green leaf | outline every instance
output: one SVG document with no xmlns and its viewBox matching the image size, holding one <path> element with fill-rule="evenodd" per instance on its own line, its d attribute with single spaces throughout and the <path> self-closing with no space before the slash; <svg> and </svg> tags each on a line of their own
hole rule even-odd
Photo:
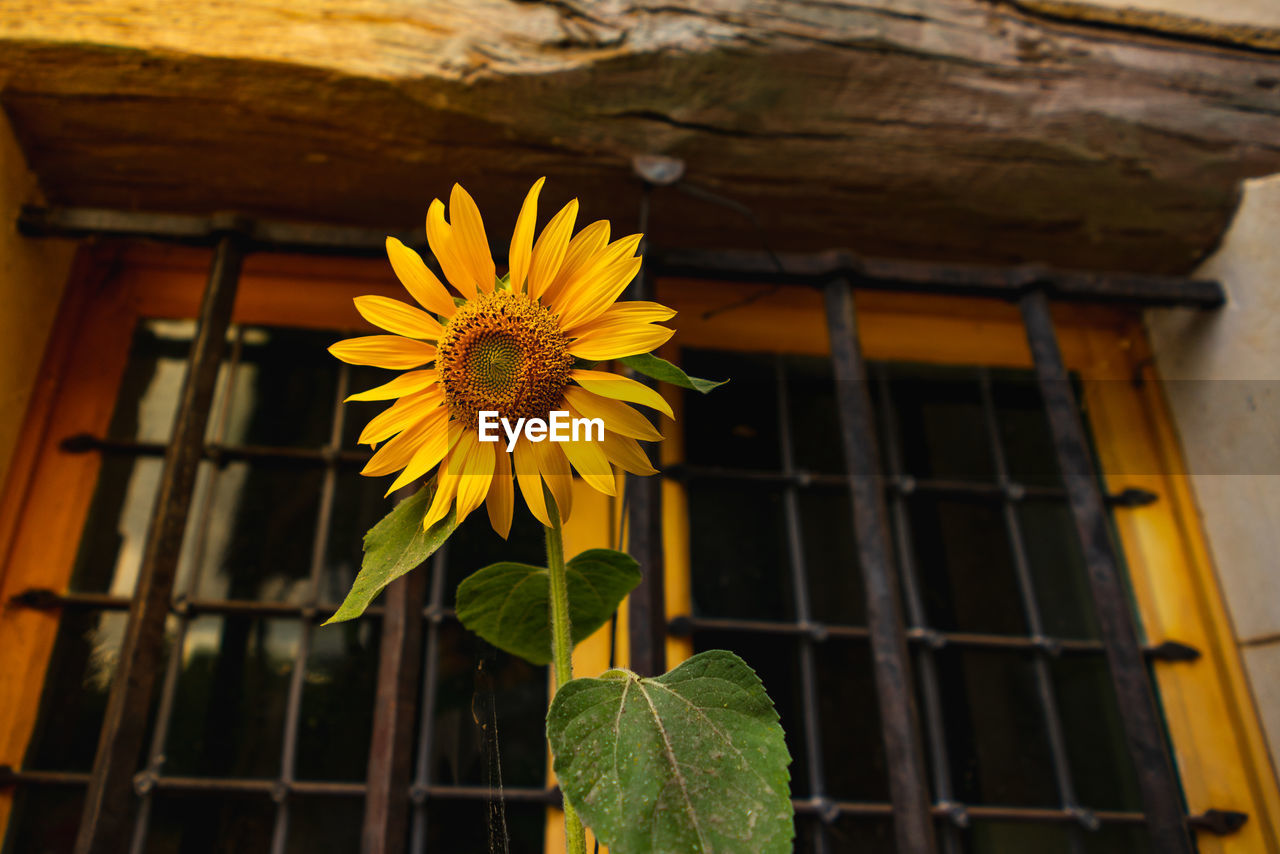
<svg viewBox="0 0 1280 854">
<path fill-rule="evenodd" d="M 642 354 L 622 358 L 618 361 L 646 376 L 684 388 L 698 391 L 705 394 L 729 381 L 715 381 L 690 377 L 681 369 L 670 362 L 650 354 Z"/>
<path fill-rule="evenodd" d="M 551 635 L 549 615 L 549 576 L 547 568 L 503 561 L 481 569 L 462 581 L 457 590 L 455 611 L 462 624 L 492 644 L 537 665 L 547 665 L 551 659 Z M 638 563 L 627 554 L 607 549 L 593 549 L 580 554 L 565 564 L 571 623 L 571 638 L 575 644 L 589 636 L 610 618 L 624 597 L 637 586 L 641 578 Z"/>
<path fill-rule="evenodd" d="M 658 678 L 641 678 L 629 671 L 609 670 L 601 678 L 572 680 L 555 695 L 547 719 L 555 772 L 565 796 L 611 854 L 644 854 L 648 852 L 783 854 L 791 851 L 794 826 L 789 791 L 789 756 L 777 714 L 759 678 L 747 664 L 730 652 L 714 650 L 698 654 Z"/>
<path fill-rule="evenodd" d="M 376 596 L 392 581 L 419 566 L 445 542 L 457 526 L 454 510 L 428 530 L 424 530 L 422 523 L 435 492 L 433 483 L 425 486 L 411 497 L 402 502 L 365 534 L 362 567 L 345 599 L 335 614 L 326 621 L 325 625 L 352 619 L 361 615 Z"/>
</svg>

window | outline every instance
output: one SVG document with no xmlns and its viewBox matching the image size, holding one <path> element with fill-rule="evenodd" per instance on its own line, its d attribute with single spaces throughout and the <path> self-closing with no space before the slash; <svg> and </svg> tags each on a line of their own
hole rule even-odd
<svg viewBox="0 0 1280 854">
<path fill-rule="evenodd" d="M 246 268 L 218 379 L 165 632 L 165 655 L 135 769 L 134 851 L 357 849 L 366 813 L 371 739 L 384 673 L 389 598 L 356 624 L 316 630 L 359 568 L 359 535 L 388 509 L 378 482 L 359 477 L 354 436 L 368 413 L 339 403 L 348 391 L 374 384 L 322 351 L 351 322 L 350 295 L 395 291 L 381 263 L 257 258 Z M 1017 310 L 989 300 L 864 294 L 858 302 L 900 595 L 925 783 L 941 851 L 1143 851 L 1142 807 L 1047 423 Z M 681 310 L 681 361 L 694 373 L 733 380 L 711 396 L 676 399 L 684 414 L 663 451 L 668 664 L 706 645 L 733 648 L 761 673 L 788 729 L 800 851 L 894 850 L 893 764 L 884 748 L 865 592 L 840 434 L 840 403 L 820 291 L 665 280 L 659 297 Z M 76 290 L 55 345 L 48 396 L 34 408 L 22 494 L 6 496 L 12 539 L 0 628 L 6 694 L 0 719 L 13 794 L 5 852 L 71 850 L 157 485 L 204 277 L 198 253 L 128 250 L 102 288 Z M 1242 684 L 1166 436 L 1157 390 L 1129 382 L 1143 345 L 1129 313 L 1070 306 L 1057 314 L 1064 358 L 1076 376 L 1110 492 L 1143 488 L 1158 501 L 1112 511 L 1150 649 L 1175 639 L 1201 652 L 1195 663 L 1156 658 L 1153 663 L 1190 813 L 1235 809 L 1252 818 L 1231 837 L 1200 833 L 1201 851 L 1242 851 L 1274 831 L 1252 723 L 1232 703 Z M 417 657 L 399 668 L 415 707 L 397 829 L 413 850 L 483 850 L 495 791 L 502 793 L 512 850 L 535 850 L 555 824 L 537 720 L 546 704 L 546 675 L 477 641 L 451 619 L 451 592 L 463 574 L 500 558 L 541 562 L 540 531 L 520 514 L 507 547 L 480 523 L 464 526 L 421 575 Z M 614 539 L 621 507 L 577 502 L 567 535 L 571 552 Z M 629 660 L 631 627 L 624 613 L 614 637 L 606 630 L 577 650 L 581 673 Z"/>
</svg>

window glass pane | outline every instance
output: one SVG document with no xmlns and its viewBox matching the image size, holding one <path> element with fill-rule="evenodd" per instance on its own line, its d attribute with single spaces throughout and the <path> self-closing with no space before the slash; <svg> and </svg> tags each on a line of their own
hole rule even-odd
<svg viewBox="0 0 1280 854">
<path fill-rule="evenodd" d="M 831 845 L 826 849 L 836 854 L 895 854 L 896 850 L 892 820 L 886 817 L 852 816 L 841 816 L 830 829 L 828 835 Z M 796 848 L 800 851 L 812 851 L 819 850 L 810 843 L 810 847 Z"/>
<path fill-rule="evenodd" d="M 217 472 L 211 492 L 211 499 L 202 519 L 203 531 L 197 534 L 200 563 L 194 598 L 302 602 L 308 598 L 312 547 L 324 472 L 319 468 L 285 464 L 232 462 Z"/>
<path fill-rule="evenodd" d="M 1070 839 L 1071 828 L 1063 824 L 1039 824 L 1020 822 L 974 821 L 971 826 L 964 834 L 964 847 L 966 854 L 1005 854 L 1009 852 L 1034 852 L 1038 854 L 1071 854 Z"/>
<path fill-rule="evenodd" d="M 1057 807 L 1060 803 L 1053 776 L 1051 755 L 1031 657 L 1022 653 L 946 648 L 937 652 L 943 716 L 952 774 L 952 783 L 957 799 L 964 803 Z M 1015 847 L 999 850 L 1022 850 Z"/>
<path fill-rule="evenodd" d="M 917 492 L 908 498 L 908 510 L 917 577 L 929 626 L 939 630 L 984 633 L 1025 634 L 1027 629 L 1003 515 L 998 505 L 946 498 Z"/>
<path fill-rule="evenodd" d="M 546 785 L 546 741 L 541 726 L 530 726 L 530 721 L 544 721 L 548 699 L 546 669 L 494 649 L 454 621 L 442 622 L 439 634 L 439 678 L 432 728 L 432 751 L 429 772 L 430 784 L 498 786 L 496 770 L 499 755 L 502 785 L 542 787 Z"/>
<path fill-rule="evenodd" d="M 363 781 L 366 777 L 378 667 L 380 621 L 366 619 L 329 626 L 313 628 L 301 703 L 295 770 L 297 778 L 337 781 Z"/>
<path fill-rule="evenodd" d="M 1148 832 L 1145 827 L 1133 825 L 1103 825 L 1098 832 L 1085 834 L 1085 851 L 1089 854 L 1152 854 L 1153 850 Z"/>
<path fill-rule="evenodd" d="M 1029 567 L 1032 576 L 1044 630 L 1049 636 L 1084 639 L 1098 639 L 1100 635 L 1090 593 L 1086 567 L 1071 513 L 1064 500 L 1028 500 L 1020 503 L 1016 508 L 1022 529 Z"/>
<path fill-rule="evenodd" d="M 150 825 L 145 851 L 149 854 L 219 854 L 223 852 L 269 852 L 276 811 L 274 802 L 260 794 L 183 793 L 160 791 L 154 794 Z"/>
<path fill-rule="evenodd" d="M 338 470 L 335 487 L 330 529 L 327 536 L 325 565 L 320 578 L 319 602 L 335 607 L 344 599 L 362 564 L 364 534 L 395 507 L 394 500 L 383 495 L 392 480 L 360 476 L 356 467 L 345 467 Z"/>
<path fill-rule="evenodd" d="M 789 356 L 784 359 L 794 464 L 798 470 L 841 475 L 846 469 L 837 409 L 835 382 L 829 358 Z"/>
<path fill-rule="evenodd" d="M 127 623 L 127 612 L 68 610 L 63 613 L 46 677 L 36 726 L 28 750 L 24 767 L 46 770 L 89 771 L 92 766 L 120 647 Z"/>
<path fill-rule="evenodd" d="M 223 444 L 320 448 L 329 442 L 340 363 L 325 350 L 335 339 L 334 333 L 295 329 L 250 327 L 242 331 L 240 356 L 232 388 Z"/>
<path fill-rule="evenodd" d="M 1135 771 L 1126 744 L 1118 703 L 1104 655 L 1089 655 L 1065 655 L 1051 661 L 1055 692 L 1062 719 L 1068 756 L 1078 797 L 1083 804 L 1094 810 L 1143 810 Z"/>
<path fill-rule="evenodd" d="M 164 443 L 168 440 L 176 414 L 188 356 L 196 325 L 194 320 L 145 319 L 140 322 L 135 330 L 129 358 L 118 396 L 109 433 L 112 438 Z"/>
<path fill-rule="evenodd" d="M 861 641 L 830 640 L 815 646 L 818 679 L 818 695 L 828 796 L 838 800 L 885 801 L 889 799 L 888 776 L 869 645 Z"/>
<path fill-rule="evenodd" d="M 140 568 L 164 461 L 158 457 L 129 457 L 108 455 L 103 458 L 95 491 L 79 547 L 70 585 L 72 591 L 131 596 Z"/>
<path fill-rule="evenodd" d="M 978 385 L 972 372 L 953 368 L 889 365 L 886 370 L 895 412 L 903 463 L 902 472 L 918 478 L 993 481 L 995 473 Z"/>
<path fill-rule="evenodd" d="M 538 805 L 508 801 L 491 804 L 486 799 L 440 799 L 430 800 L 426 812 L 425 847 L 414 854 L 430 852 L 481 852 L 490 851 L 539 852 L 544 850 L 546 808 Z"/>
<path fill-rule="evenodd" d="M 689 350 L 682 352 L 682 366 L 690 375 L 732 380 L 709 395 L 686 394 L 683 419 L 686 461 L 691 465 L 728 467 L 777 471 L 781 462 L 778 439 L 776 383 L 772 358 L 764 356 Z"/>
<path fill-rule="evenodd" d="M 797 496 L 802 534 L 806 573 L 809 583 L 809 600 L 813 619 L 827 624 L 862 626 L 866 624 L 864 583 L 861 575 L 852 523 L 852 506 L 847 489 L 815 489 L 801 489 Z"/>
<path fill-rule="evenodd" d="M 15 792 L 9 832 L 5 854 L 72 854 L 85 800 L 85 789 L 79 786 L 22 785 Z"/>
<path fill-rule="evenodd" d="M 794 607 L 780 489 L 757 484 L 695 481 L 688 486 L 693 597 L 693 609 L 698 616 L 784 620 L 794 618 Z"/>
<path fill-rule="evenodd" d="M 364 798 L 302 796 L 291 798 L 289 805 L 289 830 L 285 851 L 289 854 L 317 854 L 321 852 L 359 852 L 364 815 Z"/>
<path fill-rule="evenodd" d="M 183 658 L 165 750 L 164 774 L 181 776 L 270 777 L 279 774 L 285 706 L 291 670 L 296 654 L 300 625 L 296 620 L 247 618 L 239 616 L 207 616 L 194 619 L 187 630 L 182 652 Z"/>
<path fill-rule="evenodd" d="M 995 370 L 991 372 L 993 401 L 998 413 L 999 430 L 1010 476 L 1014 481 L 1034 486 L 1061 486 L 1061 479 L 1051 433 L 1036 379 L 1030 371 Z"/>
</svg>

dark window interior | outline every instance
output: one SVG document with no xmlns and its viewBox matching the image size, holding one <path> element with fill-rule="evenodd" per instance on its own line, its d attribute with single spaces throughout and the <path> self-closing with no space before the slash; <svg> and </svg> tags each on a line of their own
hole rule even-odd
<svg viewBox="0 0 1280 854">
<path fill-rule="evenodd" d="M 939 822 L 940 850 L 958 852 L 1143 852 L 1151 848 L 1135 818 L 1142 808 L 1090 602 L 1085 570 L 1053 455 L 1049 429 L 1032 372 L 902 364 L 871 364 L 869 393 L 876 407 L 886 492 L 903 589 L 922 728 L 936 722 L 938 739 L 923 738 L 935 800 L 941 774 L 948 800 L 971 810 L 967 829 Z M 865 811 L 828 824 L 803 811 L 798 817 L 799 851 L 892 852 L 894 840 L 883 813 L 870 807 L 889 801 L 851 507 L 841 473 L 834 381 L 827 359 L 685 350 L 682 364 L 692 375 L 733 378 L 712 396 L 688 395 L 682 426 L 686 436 L 695 649 L 733 649 L 758 671 L 778 707 L 791 749 L 793 798 L 824 797 Z M 1061 811 L 1063 807 L 1123 814 L 1089 831 L 1059 815 L 1037 817 L 1035 810 Z M 1053 655 L 1037 648 L 1032 626 L 1061 645 Z M 1026 578 L 1020 579 L 1015 536 L 1023 549 Z M 794 529 L 787 524 L 787 501 L 798 508 Z M 815 685 L 803 685 L 808 655 Z M 1054 756 L 1054 729 L 1063 743 L 1062 755 Z"/>
</svg>

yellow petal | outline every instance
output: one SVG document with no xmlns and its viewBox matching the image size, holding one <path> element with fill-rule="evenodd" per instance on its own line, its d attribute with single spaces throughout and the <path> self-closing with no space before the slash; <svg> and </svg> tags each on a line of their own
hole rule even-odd
<svg viewBox="0 0 1280 854">
<path fill-rule="evenodd" d="M 589 298 L 602 276 L 609 270 L 621 262 L 631 259 L 643 236 L 638 234 L 628 236 L 615 241 L 597 252 L 587 260 L 577 272 L 566 280 L 564 287 L 557 295 L 553 308 L 558 313 L 563 314 L 574 309 L 581 302 Z"/>
<path fill-rule="evenodd" d="M 457 515 L 459 523 L 483 502 L 489 490 L 495 467 L 495 453 L 496 443 L 481 443 L 477 441 L 477 434 L 471 430 L 465 430 L 459 445 L 466 444 L 469 448 L 464 464 L 458 488 L 457 503 Z"/>
<path fill-rule="evenodd" d="M 495 532 L 504 539 L 508 537 L 513 518 L 514 506 L 514 484 L 512 475 L 510 455 L 499 447 L 495 452 L 495 467 L 492 482 L 486 501 L 486 508 L 492 526 Z"/>
<path fill-rule="evenodd" d="M 425 430 L 425 435 L 401 473 L 386 491 L 384 497 L 423 476 L 442 461 L 451 446 L 450 439 L 450 432 L 447 427 L 448 412 L 447 408 L 441 407 L 432 412 L 431 416 L 423 423 L 429 425 Z"/>
<path fill-rule="evenodd" d="M 438 381 L 439 375 L 437 371 L 433 369 L 405 372 L 389 382 L 360 393 L 353 394 L 345 398 L 345 402 L 356 401 L 371 401 L 395 399 L 415 393 Z"/>
<path fill-rule="evenodd" d="M 603 397 L 640 404 L 660 411 L 674 419 L 674 413 L 667 401 L 655 390 L 635 380 L 612 373 L 580 369 L 571 371 L 571 379 L 590 392 Z"/>
<path fill-rule="evenodd" d="M 532 444 L 522 436 L 517 441 L 514 457 L 514 468 L 518 483 L 532 514 L 545 526 L 550 527 L 551 523 L 545 503 L 545 496 L 536 458 L 532 449 Z"/>
<path fill-rule="evenodd" d="M 585 389 L 569 385 L 564 392 L 564 398 L 567 405 L 581 416 L 602 419 L 606 429 L 627 436 L 648 441 L 659 441 L 663 438 L 660 433 L 645 417 L 625 403 L 596 395 Z"/>
<path fill-rule="evenodd" d="M 452 317 L 456 309 L 452 298 L 444 286 L 422 260 L 418 253 L 405 245 L 396 238 L 387 236 L 386 245 L 388 256 L 397 277 L 413 298 L 427 310 L 446 317 Z"/>
<path fill-rule="evenodd" d="M 509 250 L 509 274 L 512 293 L 521 293 L 529 270 L 534 229 L 536 225 L 537 202 L 540 191 L 545 181 L 545 177 L 538 179 L 527 194 L 517 219 Z"/>
<path fill-rule="evenodd" d="M 473 199 L 460 185 L 455 183 L 452 189 L 449 205 L 449 215 L 453 231 L 455 251 L 458 259 L 468 270 L 482 293 L 491 293 L 495 287 L 495 267 L 480 213 Z"/>
<path fill-rule="evenodd" d="M 571 514 L 572 506 L 572 473 L 568 461 L 558 447 L 559 443 L 546 440 L 530 444 L 540 472 L 552 495 L 559 512 L 562 522 L 566 522 Z"/>
<path fill-rule="evenodd" d="M 583 336 L 572 342 L 569 349 L 571 354 L 590 361 L 602 361 L 650 352 L 665 343 L 674 334 L 674 330 L 665 327 L 650 325 L 642 325 L 635 327 L 629 327 L 624 331 L 609 333 L 594 332 Z"/>
<path fill-rule="evenodd" d="M 581 287 L 578 296 L 561 314 L 561 329 L 566 332 L 598 318 L 617 300 L 639 271 L 642 261 L 637 257 L 626 257 L 601 270 L 597 278 Z"/>
<path fill-rule="evenodd" d="M 590 486 L 607 495 L 616 495 L 616 487 L 612 469 L 600 443 L 589 441 L 570 442 L 557 443 L 557 447 L 561 449 L 573 466 Z"/>
<path fill-rule="evenodd" d="M 460 260 L 453 230 L 444 218 L 444 204 L 435 198 L 430 205 L 426 219 L 426 229 L 428 240 L 432 253 L 440 264 L 447 280 L 462 296 L 468 298 L 476 293 L 477 284 L 469 268 Z"/>
<path fill-rule="evenodd" d="M 598 324 L 619 323 L 639 323 L 662 322 L 670 319 L 677 314 L 675 310 L 655 302 L 645 301 L 630 301 L 613 304 L 594 320 L 581 325 L 578 330 L 584 332 Z"/>
<path fill-rule="evenodd" d="M 415 339 L 437 340 L 443 332 L 443 327 L 434 317 L 401 301 L 386 297 L 368 295 L 353 298 L 358 312 L 371 323 L 396 334 Z"/>
<path fill-rule="evenodd" d="M 436 347 L 431 344 L 395 335 L 373 335 L 339 341 L 327 349 L 337 358 L 350 364 L 371 366 L 397 370 L 416 368 L 434 359 L 436 355 Z"/>
<path fill-rule="evenodd" d="M 444 402 L 444 394 L 437 383 L 421 392 L 400 399 L 388 409 L 371 419 L 358 438 L 358 443 L 375 445 L 412 426 L 425 417 Z"/>
<path fill-rule="evenodd" d="M 564 258 L 578 210 L 578 199 L 573 199 L 565 207 L 560 210 L 544 228 L 533 249 L 530 269 L 528 277 L 528 295 L 536 300 L 554 280 Z"/>
<path fill-rule="evenodd" d="M 459 454 L 456 446 L 450 451 L 447 464 L 442 464 L 437 474 L 437 488 L 431 505 L 423 520 L 424 530 L 429 529 L 447 515 L 457 492 L 459 477 L 451 469 L 456 468 L 453 458 Z"/>
<path fill-rule="evenodd" d="M 542 295 L 542 301 L 546 304 L 556 304 L 565 286 L 608 242 L 610 227 L 608 220 L 599 220 L 588 225 L 570 240 L 565 256 L 555 279 Z"/>
<path fill-rule="evenodd" d="M 628 473 L 643 476 L 652 475 L 658 473 L 636 440 L 629 437 L 619 435 L 610 431 L 606 431 L 602 447 L 608 460 Z"/>
<path fill-rule="evenodd" d="M 373 477 L 382 476 L 399 470 L 408 465 L 414 455 L 431 434 L 433 429 L 444 429 L 444 423 L 447 418 L 447 409 L 441 408 L 431 412 L 417 424 L 410 427 L 385 443 L 372 457 L 361 471 L 362 475 Z"/>
</svg>

